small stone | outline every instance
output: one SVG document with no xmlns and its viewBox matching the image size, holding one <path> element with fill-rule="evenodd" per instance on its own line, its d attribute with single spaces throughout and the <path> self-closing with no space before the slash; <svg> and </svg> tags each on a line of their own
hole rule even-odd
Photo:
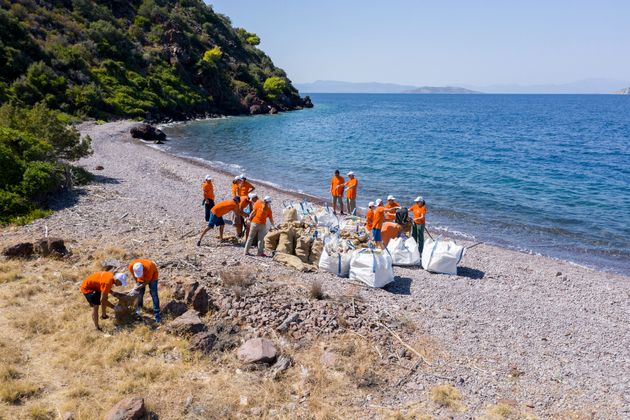
<svg viewBox="0 0 630 420">
<path fill-rule="evenodd" d="M 251 363 L 273 363 L 276 359 L 277 352 L 273 344 L 270 340 L 263 338 L 255 338 L 247 341 L 238 349 L 237 354 L 238 359 L 246 364 Z"/>
<path fill-rule="evenodd" d="M 164 316 L 170 315 L 176 317 L 183 315 L 187 311 L 187 307 L 185 303 L 181 301 L 176 300 L 172 300 L 162 307 L 161 311 Z"/>
<path fill-rule="evenodd" d="M 197 312 L 193 310 L 190 310 L 168 323 L 166 327 L 167 331 L 174 334 L 183 336 L 188 335 L 193 335 L 206 330 L 206 326 L 199 317 Z"/>
<path fill-rule="evenodd" d="M 104 418 L 107 420 L 135 420 L 143 418 L 147 415 L 146 409 L 144 403 L 144 399 L 141 397 L 129 397 L 120 401 L 108 411 Z"/>
<path fill-rule="evenodd" d="M 75 420 L 75 416 L 74 412 L 65 412 L 62 417 L 63 420 Z"/>
<path fill-rule="evenodd" d="M 194 282 L 190 282 L 184 285 L 184 299 L 188 304 L 192 303 L 192 300 L 194 295 L 196 291 L 199 286 L 199 282 L 195 281 Z"/>
<path fill-rule="evenodd" d="M 325 366 L 330 367 L 332 368 L 336 366 L 338 359 L 338 355 L 330 351 L 324 351 L 321 356 L 320 359 L 320 363 Z"/>
<path fill-rule="evenodd" d="M 207 354 L 211 353 L 214 348 L 217 341 L 217 337 L 215 334 L 208 332 L 200 332 L 192 337 L 190 341 L 190 349 L 194 351 L 199 351 L 203 353 Z"/>
<path fill-rule="evenodd" d="M 200 286 L 194 293 L 191 299 L 191 303 L 194 309 L 198 311 L 200 314 L 205 315 L 209 311 L 210 303 L 209 297 L 207 291 L 207 290 L 204 286 Z"/>
</svg>

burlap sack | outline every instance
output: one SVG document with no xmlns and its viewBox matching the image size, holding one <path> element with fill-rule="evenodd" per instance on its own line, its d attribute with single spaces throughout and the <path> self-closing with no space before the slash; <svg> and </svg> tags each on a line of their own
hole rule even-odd
<svg viewBox="0 0 630 420">
<path fill-rule="evenodd" d="M 138 295 L 129 295 L 129 294 L 112 291 L 111 294 L 118 299 L 118 301 L 114 308 L 114 312 L 115 316 L 114 321 L 114 325 L 118 326 L 125 325 L 132 323 L 134 319 L 135 309 L 138 299 Z"/>
<path fill-rule="evenodd" d="M 273 230 L 275 231 L 268 232 L 264 239 L 264 245 L 265 249 L 267 249 L 271 251 L 275 251 L 277 248 L 280 236 L 283 231 L 281 230 Z"/>
<path fill-rule="evenodd" d="M 308 261 L 311 264 L 317 265 L 319 262 L 323 248 L 323 244 L 322 240 L 318 239 L 315 239 L 312 243 Z"/>
<path fill-rule="evenodd" d="M 309 257 L 311 248 L 312 240 L 310 236 L 300 236 L 296 238 L 295 255 L 304 263 L 309 263 Z"/>
<path fill-rule="evenodd" d="M 297 210 L 294 208 L 285 208 L 283 211 L 283 223 L 290 223 L 294 222 L 298 220 Z"/>
<path fill-rule="evenodd" d="M 275 252 L 293 255 L 295 250 L 295 231 L 291 228 L 281 232 L 279 238 L 277 247 Z"/>
<path fill-rule="evenodd" d="M 303 263 L 297 256 L 279 253 L 276 253 L 273 258 L 273 261 L 277 262 L 296 269 L 296 270 L 304 272 L 314 271 L 315 267 L 311 265 Z"/>
</svg>

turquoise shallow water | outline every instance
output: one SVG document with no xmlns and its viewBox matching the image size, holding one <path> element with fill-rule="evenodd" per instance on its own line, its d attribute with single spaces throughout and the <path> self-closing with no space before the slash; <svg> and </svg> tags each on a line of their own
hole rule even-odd
<svg viewBox="0 0 630 420">
<path fill-rule="evenodd" d="M 391 193 L 407 205 L 419 193 L 427 199 L 429 226 L 462 232 L 484 241 L 561 258 L 601 269 L 630 274 L 630 97 L 618 95 L 403 95 L 313 94 L 314 109 L 271 116 L 239 117 L 201 121 L 167 127 L 165 131 L 171 140 L 164 148 L 175 154 L 204 159 L 233 172 L 246 172 L 250 178 L 265 180 L 286 188 L 326 197 L 333 170 L 355 171 L 359 180 L 359 205 Z"/>
</svg>

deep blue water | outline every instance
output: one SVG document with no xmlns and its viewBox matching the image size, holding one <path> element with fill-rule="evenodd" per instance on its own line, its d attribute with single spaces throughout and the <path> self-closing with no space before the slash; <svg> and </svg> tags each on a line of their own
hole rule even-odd
<svg viewBox="0 0 630 420">
<path fill-rule="evenodd" d="M 424 95 L 312 94 L 316 108 L 271 116 L 239 117 L 201 121 L 167 127 L 166 132 L 172 139 L 166 147 L 173 153 L 205 159 L 234 172 L 246 172 L 250 178 L 269 181 L 284 187 L 326 197 L 333 169 L 356 172 L 359 183 L 359 205 L 391 193 L 404 205 L 421 193 L 427 201 L 429 225 L 470 234 L 479 240 L 553 256 L 598 268 L 630 274 L 630 97 L 619 95 Z"/>
</svg>

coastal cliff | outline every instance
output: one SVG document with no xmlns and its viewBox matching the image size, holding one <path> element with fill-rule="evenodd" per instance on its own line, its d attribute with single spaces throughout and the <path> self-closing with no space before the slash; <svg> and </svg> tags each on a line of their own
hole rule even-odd
<svg viewBox="0 0 630 420">
<path fill-rule="evenodd" d="M 216 12 L 201 0 L 146 0 L 16 1 L 0 0 L 0 68 L 0 103 L 9 102 L 26 107 L 42 101 L 50 108 L 81 117 L 108 119 L 119 117 L 143 118 L 151 120 L 182 119 L 211 114 L 243 114 L 285 111 L 312 106 L 308 98 L 301 98 L 284 71 L 274 65 L 272 61 L 258 46 L 261 41 L 258 36 L 243 29 L 233 27 L 229 18 Z"/>
</svg>

